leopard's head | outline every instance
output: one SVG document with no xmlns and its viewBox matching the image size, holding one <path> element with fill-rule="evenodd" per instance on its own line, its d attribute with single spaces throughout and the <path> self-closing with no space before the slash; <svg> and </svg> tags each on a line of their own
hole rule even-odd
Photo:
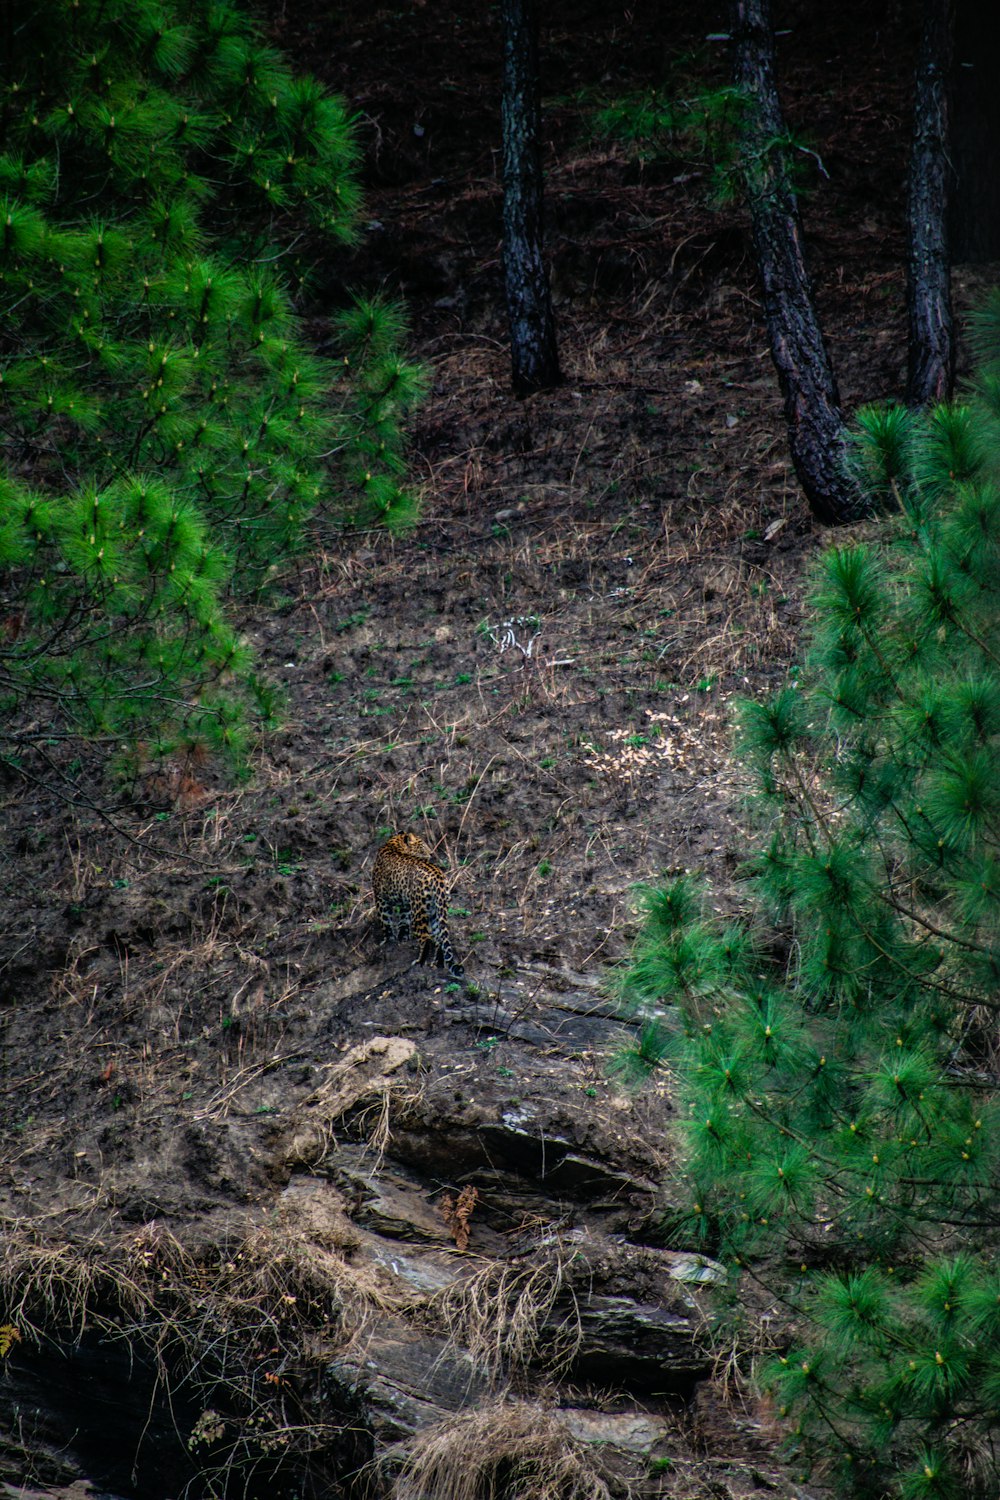
<svg viewBox="0 0 1000 1500">
<path fill-rule="evenodd" d="M 407 853 L 424 858 L 431 858 L 431 852 L 426 843 L 417 835 L 411 832 L 407 832 L 398 836 L 398 840 L 403 846 Z"/>
</svg>

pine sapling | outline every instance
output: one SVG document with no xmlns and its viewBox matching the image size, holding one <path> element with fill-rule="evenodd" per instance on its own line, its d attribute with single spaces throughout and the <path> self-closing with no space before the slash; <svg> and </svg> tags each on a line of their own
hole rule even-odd
<svg viewBox="0 0 1000 1500">
<path fill-rule="evenodd" d="M 622 983 L 623 999 L 641 1021 L 641 1042 L 630 1048 L 632 1072 L 668 1067 L 683 1120 L 676 1132 L 689 1192 L 673 1227 L 678 1242 L 706 1250 L 768 1282 L 793 1311 L 786 1347 L 763 1374 L 801 1462 L 823 1470 L 849 1496 L 988 1497 L 997 1493 L 1000 1395 L 1000 1115 L 998 1111 L 1000 932 L 1000 295 L 994 295 L 977 323 L 978 374 L 965 402 L 918 416 L 891 408 L 860 413 L 853 455 L 854 474 L 889 515 L 878 538 L 830 547 L 820 560 L 812 595 L 811 650 L 803 680 L 742 711 L 742 747 L 754 775 L 762 835 L 748 868 L 750 912 L 736 934 L 715 929 L 687 880 L 643 895 L 647 917 Z"/>
</svg>

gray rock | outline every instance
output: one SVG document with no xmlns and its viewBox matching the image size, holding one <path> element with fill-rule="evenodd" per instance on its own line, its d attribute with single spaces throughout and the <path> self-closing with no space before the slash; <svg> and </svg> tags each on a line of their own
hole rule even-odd
<svg viewBox="0 0 1000 1500">
<path fill-rule="evenodd" d="M 379 1444 L 391 1444 L 409 1436 L 453 1413 L 476 1404 L 486 1392 L 486 1384 L 475 1368 L 471 1355 L 440 1338 L 419 1335 L 400 1320 L 388 1320 L 369 1339 L 362 1354 L 338 1362 L 329 1369 L 335 1380 L 355 1383 L 364 1402 L 367 1416 Z"/>
<path fill-rule="evenodd" d="M 706 1377 L 711 1368 L 711 1359 L 699 1342 L 700 1320 L 684 1310 L 633 1301 L 626 1297 L 595 1297 L 580 1308 L 581 1344 L 570 1370 L 578 1378 L 599 1380 L 602 1385 L 623 1389 L 688 1394 L 697 1380 Z"/>
</svg>

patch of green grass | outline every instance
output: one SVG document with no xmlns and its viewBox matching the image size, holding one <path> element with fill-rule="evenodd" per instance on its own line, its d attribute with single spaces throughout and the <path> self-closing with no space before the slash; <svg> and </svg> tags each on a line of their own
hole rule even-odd
<svg viewBox="0 0 1000 1500">
<path fill-rule="evenodd" d="M 370 606 L 365 606 L 354 612 L 341 621 L 335 623 L 333 628 L 336 633 L 344 633 L 365 623 L 371 612 Z"/>
</svg>

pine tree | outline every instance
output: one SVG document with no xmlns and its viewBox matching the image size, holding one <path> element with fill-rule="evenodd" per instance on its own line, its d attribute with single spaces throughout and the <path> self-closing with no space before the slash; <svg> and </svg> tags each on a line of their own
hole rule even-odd
<svg viewBox="0 0 1000 1500">
<path fill-rule="evenodd" d="M 393 524 L 408 519 L 414 502 L 403 490 L 400 420 L 420 392 L 420 373 L 399 354 L 400 316 L 382 302 L 359 302 L 340 318 L 341 357 L 322 360 L 307 346 L 294 300 L 309 264 L 355 237 L 359 204 L 357 148 L 344 106 L 309 77 L 297 77 L 227 0 L 15 0 L 9 8 L 0 155 L 0 708 L 15 727 L 6 741 L 8 758 L 64 732 L 116 743 L 145 738 L 152 752 L 197 742 L 239 754 L 246 737 L 246 707 L 260 687 L 227 610 L 233 591 L 259 586 L 303 539 L 305 526 L 336 496 L 357 515 Z"/>
<path fill-rule="evenodd" d="M 690 1198 L 673 1229 L 681 1244 L 698 1244 L 772 1286 L 791 1309 L 787 1345 L 765 1375 L 801 1460 L 837 1477 L 845 1496 L 992 1497 L 1000 1486 L 1000 1132 L 997 1029 L 1000 971 L 1000 292 L 978 320 L 979 375 L 965 402 L 915 414 L 897 406 L 862 411 L 853 450 L 855 476 L 874 504 L 894 510 L 877 538 L 832 547 L 822 557 L 813 592 L 810 654 L 805 672 L 769 701 L 745 705 L 741 737 L 765 830 L 750 869 L 748 916 L 723 932 L 707 919 L 701 894 L 688 879 L 645 892 L 646 920 L 623 982 L 624 997 L 644 1021 L 639 1040 L 618 1061 L 635 1072 L 672 1068 L 683 1121 L 678 1133 Z"/>
</svg>

